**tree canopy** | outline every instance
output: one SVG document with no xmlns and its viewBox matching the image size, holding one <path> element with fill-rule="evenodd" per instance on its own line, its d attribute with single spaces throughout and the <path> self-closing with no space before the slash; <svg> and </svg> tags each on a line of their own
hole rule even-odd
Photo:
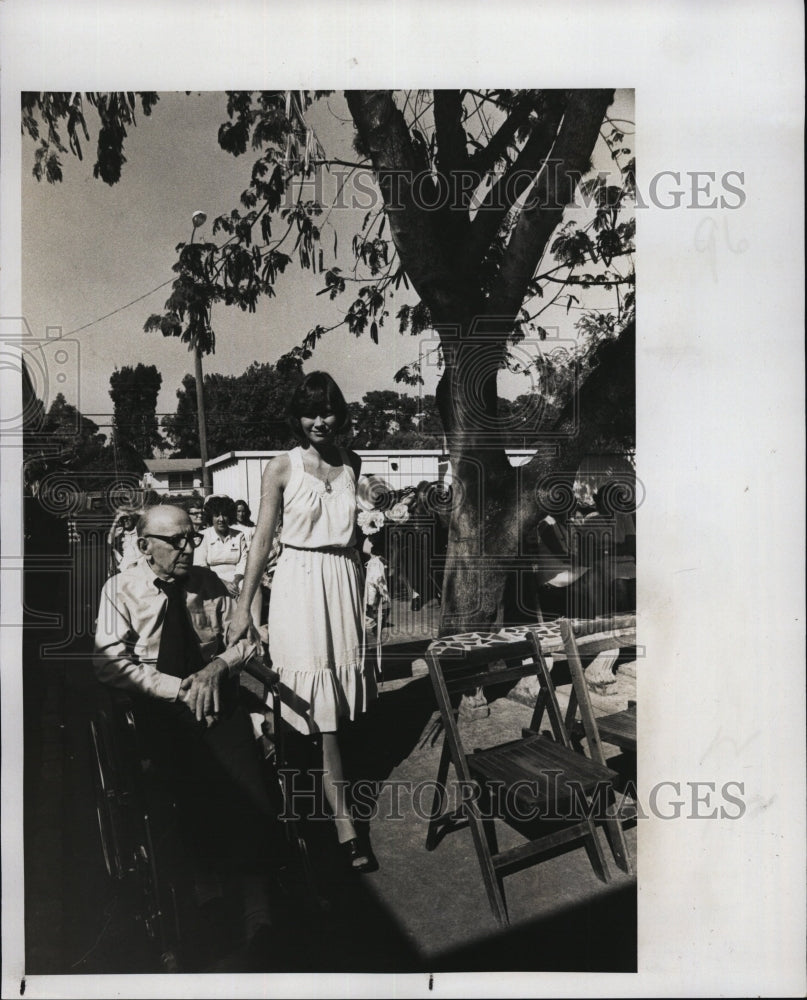
<svg viewBox="0 0 807 1000">
<path fill-rule="evenodd" d="M 348 92 L 347 103 L 357 128 L 355 160 L 336 162 L 351 169 L 345 185 L 363 171 L 372 171 L 380 192 L 351 243 L 352 266 L 341 268 L 323 241 L 321 223 L 331 206 L 306 197 L 312 171 L 332 164 L 307 131 L 305 112 L 327 92 L 233 91 L 224 94 L 226 118 L 216 136 L 221 147 L 235 156 L 254 154 L 250 182 L 235 208 L 212 221 L 220 241 L 179 243 L 175 284 L 163 313 L 151 316 L 145 326 L 199 345 L 206 354 L 216 349 L 211 306 L 219 302 L 253 312 L 260 295 L 272 296 L 275 282 L 295 257 L 300 266 L 323 274 L 322 294 L 347 298 L 342 324 L 355 336 L 367 332 L 376 342 L 386 324 L 417 336 L 439 319 L 440 303 L 452 288 L 476 319 L 494 316 L 510 329 L 510 342 L 547 336 L 540 317 L 558 300 L 581 311 L 580 330 L 606 322 L 615 336 L 632 318 L 635 161 L 626 123 L 607 117 L 614 91 L 468 90 L 460 91 Z M 149 116 L 160 95 L 148 93 L 23 94 L 22 130 L 37 141 L 33 175 L 54 182 L 62 179 L 60 155 L 68 152 L 61 134 L 67 130 L 70 151 L 82 157 L 81 134 L 89 141 L 85 104 L 95 109 L 99 119 L 94 175 L 114 185 L 124 165 L 127 130 L 135 125 L 137 106 Z M 581 306 L 581 292 L 597 287 L 614 292 L 614 307 L 588 316 Z M 614 169 L 583 180 L 598 139 L 605 146 Z M 413 284 L 421 302 L 391 310 L 390 293 Z M 313 327 L 295 352 L 305 361 L 321 337 L 334 328 Z M 407 366 L 396 374 L 401 381 L 419 382 L 417 367 Z M 577 188 L 584 211 L 573 208 Z M 449 311 L 456 321 L 456 302 Z"/>
<path fill-rule="evenodd" d="M 615 90 L 448 90 L 347 91 L 344 98 L 355 128 L 354 158 L 337 161 L 349 170 L 337 193 L 355 197 L 362 174 L 372 179 L 372 201 L 351 243 L 349 266 L 323 242 L 323 223 L 331 207 L 311 198 L 307 181 L 315 169 L 333 166 L 306 125 L 306 113 L 323 92 L 229 91 L 217 140 L 231 154 L 253 156 L 250 180 L 235 208 L 213 220 L 213 241 L 179 243 L 172 290 L 163 311 L 146 319 L 145 330 L 177 337 L 205 354 L 215 350 L 217 303 L 251 312 L 293 262 L 322 276 L 322 294 L 345 304 L 340 319 L 329 327 L 314 326 L 282 364 L 307 361 L 323 336 L 340 327 L 379 342 L 390 327 L 418 336 L 431 331 L 442 372 L 435 396 L 456 482 L 442 628 L 502 619 L 510 561 L 519 550 L 521 535 L 541 517 L 548 478 L 568 476 L 597 437 L 632 440 L 634 401 L 631 347 L 635 335 L 634 250 L 635 161 L 626 123 L 610 116 Z M 84 102 L 94 106 L 101 120 L 95 174 L 111 185 L 120 175 L 126 129 L 135 124 L 136 94 L 23 96 L 23 129 L 38 142 L 33 173 L 52 182 L 60 179 L 58 155 L 66 150 L 57 129 L 66 128 L 72 153 L 81 156 L 80 133 L 87 137 Z M 507 366 L 546 375 L 546 355 L 536 348 L 547 336 L 545 315 L 558 304 L 577 312 L 583 350 L 562 376 L 563 393 L 547 391 L 551 381 L 538 377 L 539 419 L 525 421 L 499 399 L 498 374 Z M 516 418 L 532 434 L 535 458 L 516 470 L 504 454 Z M 416 363 L 397 372 L 398 380 L 417 385 L 422 376 Z M 403 285 L 419 299 L 394 310 L 392 298 Z M 608 308 L 587 306 L 593 289 L 612 295 Z M 157 95 L 140 95 L 142 113 L 150 113 Z M 593 171 L 593 158 L 604 156 L 610 169 Z M 492 560 L 481 578 L 477 564 L 480 555 Z"/>
<path fill-rule="evenodd" d="M 233 450 L 252 450 L 285 448 L 292 444 L 292 436 L 284 418 L 288 399 L 302 378 L 301 364 L 294 359 L 278 365 L 255 362 L 239 376 L 208 374 L 204 379 L 209 454 L 214 456 Z M 199 442 L 196 403 L 196 385 L 194 375 L 186 374 L 177 393 L 177 411 L 162 418 L 162 429 L 173 450 L 173 457 L 199 457 Z"/>
<path fill-rule="evenodd" d="M 159 433 L 156 412 L 157 399 L 162 383 L 162 377 L 156 366 L 139 363 L 136 367 L 127 366 L 115 370 L 110 377 L 110 396 L 114 403 L 113 425 L 117 446 L 130 449 L 143 459 L 154 457 L 154 448 L 160 448 L 164 442 Z"/>
</svg>

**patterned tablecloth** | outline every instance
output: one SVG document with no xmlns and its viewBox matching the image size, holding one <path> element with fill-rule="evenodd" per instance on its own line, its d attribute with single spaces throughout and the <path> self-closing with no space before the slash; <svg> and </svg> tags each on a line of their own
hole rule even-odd
<svg viewBox="0 0 807 1000">
<path fill-rule="evenodd" d="M 434 640 L 427 649 L 441 656 L 446 653 L 458 655 L 475 648 L 500 646 L 504 648 L 508 644 L 525 638 L 530 629 L 539 637 L 542 652 L 547 655 L 563 651 L 563 645 L 558 622 L 552 621 L 529 625 L 511 626 L 492 632 L 474 631 L 447 636 Z M 598 640 L 607 635 L 622 635 L 636 630 L 636 615 L 617 615 L 612 617 L 587 620 L 573 620 L 572 624 L 582 651 L 587 641 Z"/>
</svg>

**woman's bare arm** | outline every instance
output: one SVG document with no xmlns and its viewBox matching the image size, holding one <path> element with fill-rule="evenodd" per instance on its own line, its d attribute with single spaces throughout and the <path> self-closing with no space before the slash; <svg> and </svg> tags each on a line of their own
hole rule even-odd
<svg viewBox="0 0 807 1000">
<path fill-rule="evenodd" d="M 255 532 L 248 553 L 243 582 L 236 611 L 232 621 L 227 640 L 230 646 L 247 633 L 251 619 L 250 606 L 258 587 L 267 562 L 283 500 L 283 491 L 289 479 L 290 465 L 287 455 L 280 455 L 269 463 L 262 476 L 260 504 Z"/>
</svg>

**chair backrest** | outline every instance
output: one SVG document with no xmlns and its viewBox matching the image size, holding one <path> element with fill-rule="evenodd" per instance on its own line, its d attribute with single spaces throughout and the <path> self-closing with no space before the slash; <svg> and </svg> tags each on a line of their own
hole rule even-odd
<svg viewBox="0 0 807 1000">
<path fill-rule="evenodd" d="M 442 647 L 439 652 L 432 649 L 427 652 L 427 662 L 444 723 L 452 728 L 459 696 L 495 685 L 514 682 L 524 677 L 535 676 L 546 699 L 546 706 L 555 739 L 568 748 L 569 743 L 552 680 L 536 634 L 529 630 L 527 638 L 507 641 L 494 641 L 488 644 L 470 646 L 464 649 L 458 646 Z"/>
<path fill-rule="evenodd" d="M 601 763 L 605 762 L 598 725 L 585 676 L 584 658 L 589 661 L 601 652 L 632 647 L 636 646 L 636 620 L 634 615 L 624 615 L 588 621 L 561 619 L 559 625 L 572 682 L 572 693 L 567 714 L 567 729 L 573 724 L 575 711 L 578 704 L 585 734 L 590 746 L 593 758 Z"/>
</svg>

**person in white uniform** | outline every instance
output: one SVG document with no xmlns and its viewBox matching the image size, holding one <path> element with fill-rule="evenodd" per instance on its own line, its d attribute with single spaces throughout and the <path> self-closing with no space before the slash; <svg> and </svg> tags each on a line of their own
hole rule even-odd
<svg viewBox="0 0 807 1000">
<path fill-rule="evenodd" d="M 249 555 L 237 611 L 230 630 L 230 641 L 235 642 L 248 631 L 250 604 L 265 567 L 278 518 L 282 510 L 281 550 L 274 576 L 268 626 L 270 658 L 281 679 L 282 716 L 301 733 L 322 736 L 324 792 L 334 816 L 337 836 L 349 869 L 361 872 L 376 867 L 368 845 L 360 845 L 347 805 L 338 732 L 342 724 L 364 712 L 377 693 L 372 668 L 365 672 L 362 650 L 363 573 L 356 545 L 356 485 L 360 470 L 360 457 L 338 446 L 333 438 L 348 424 L 347 404 L 335 381 L 325 372 L 312 372 L 294 392 L 289 405 L 289 423 L 302 445 L 271 460 L 263 474 L 258 520 Z"/>
<path fill-rule="evenodd" d="M 217 495 L 209 498 L 205 505 L 205 512 L 212 525 L 202 532 L 203 540 L 194 553 L 194 564 L 209 567 L 220 577 L 233 597 L 237 597 L 246 566 L 247 544 L 243 533 L 230 526 L 235 517 L 235 504 L 229 496 Z"/>
</svg>

